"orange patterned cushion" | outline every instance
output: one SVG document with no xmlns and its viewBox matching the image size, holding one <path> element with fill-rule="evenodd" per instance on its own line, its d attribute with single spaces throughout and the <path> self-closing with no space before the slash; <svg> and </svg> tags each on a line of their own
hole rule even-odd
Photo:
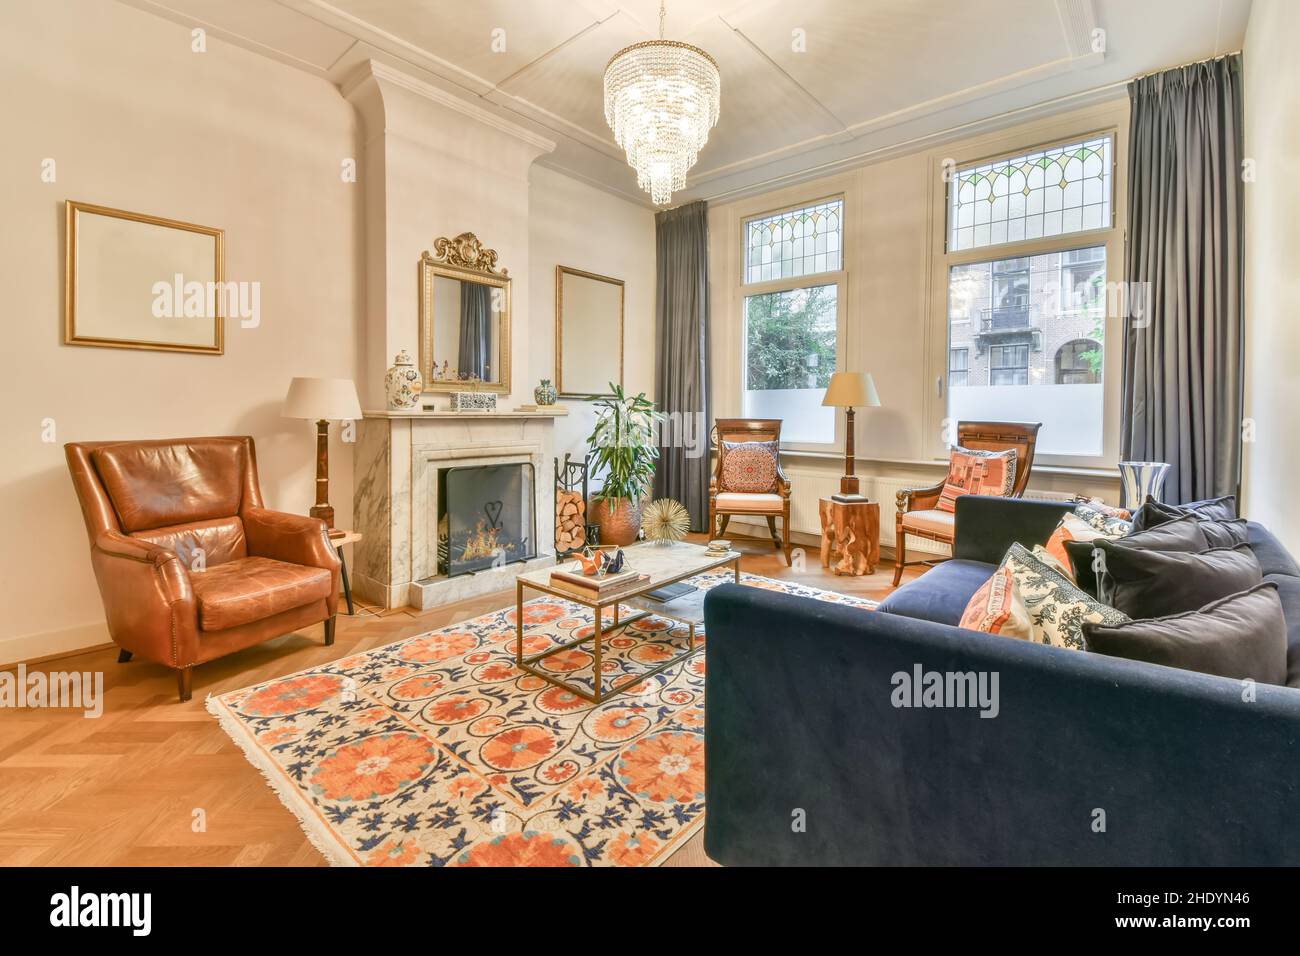
<svg viewBox="0 0 1300 956">
<path fill-rule="evenodd" d="M 963 628 L 1027 640 L 1032 637 L 1032 626 L 1026 606 L 1020 596 L 1012 569 L 1004 563 L 972 597 L 963 613 L 959 626 Z"/>
<path fill-rule="evenodd" d="M 1004 496 L 1010 495 L 1015 481 L 1017 454 L 1014 449 L 997 452 L 969 449 L 958 446 L 952 449 L 950 455 L 950 468 L 937 506 L 942 511 L 955 512 L 955 499 L 963 494 L 974 494 Z"/>
<path fill-rule="evenodd" d="M 774 441 L 723 442 L 723 456 L 721 488 L 727 492 L 758 494 L 770 493 L 775 489 L 777 478 L 778 443 Z"/>
</svg>

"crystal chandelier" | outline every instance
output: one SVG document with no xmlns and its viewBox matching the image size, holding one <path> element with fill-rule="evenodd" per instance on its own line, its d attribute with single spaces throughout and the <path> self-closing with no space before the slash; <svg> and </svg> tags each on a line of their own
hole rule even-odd
<svg viewBox="0 0 1300 956">
<path fill-rule="evenodd" d="M 604 69 L 605 118 L 618 144 L 625 150 L 627 162 L 637 170 L 638 186 L 649 191 L 655 204 L 668 204 L 673 191 L 685 188 L 686 171 L 692 167 L 719 117 L 720 77 L 716 62 L 707 52 L 689 44 L 664 39 L 665 7 L 660 3 L 660 39 L 633 44 L 615 54 Z"/>
</svg>

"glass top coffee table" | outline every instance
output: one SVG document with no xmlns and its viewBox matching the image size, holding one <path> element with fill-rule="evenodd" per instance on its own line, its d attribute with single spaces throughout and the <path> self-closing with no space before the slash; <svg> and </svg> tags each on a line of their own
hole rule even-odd
<svg viewBox="0 0 1300 956">
<path fill-rule="evenodd" d="M 702 545 L 682 542 L 668 544 L 642 543 L 624 548 L 627 569 L 649 575 L 646 579 L 608 596 L 592 595 L 588 597 L 550 583 L 551 569 L 545 568 L 519 575 L 517 579 L 515 657 L 518 668 L 593 703 L 598 703 L 649 677 L 684 661 L 696 652 L 695 633 L 697 626 L 703 623 L 703 589 L 697 589 L 673 600 L 662 602 L 645 597 L 646 593 L 720 567 L 732 564 L 736 583 L 740 580 L 740 553 L 735 551 L 711 553 Z M 604 689 L 601 667 L 603 643 L 633 622 L 654 615 L 685 625 L 689 629 L 687 650 L 635 676 L 618 687 Z M 594 619 L 594 634 L 524 657 L 524 626 L 525 589 L 531 589 L 569 601 L 592 610 Z M 551 655 L 575 648 L 590 641 L 593 645 L 592 693 L 533 666 Z M 603 610 L 613 607 L 613 623 L 607 630 L 604 626 Z M 622 605 L 632 609 L 633 614 L 620 616 Z M 571 567 L 577 562 L 567 561 L 555 567 Z"/>
</svg>

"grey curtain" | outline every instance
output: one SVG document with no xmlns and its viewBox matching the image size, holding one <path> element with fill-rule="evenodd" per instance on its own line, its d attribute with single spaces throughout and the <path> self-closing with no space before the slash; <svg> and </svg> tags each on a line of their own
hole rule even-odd
<svg viewBox="0 0 1300 956">
<path fill-rule="evenodd" d="M 1125 277 L 1131 314 L 1125 323 L 1122 454 L 1123 459 L 1164 461 L 1172 464 L 1165 486 L 1166 500 L 1182 502 L 1236 493 L 1239 480 L 1243 345 L 1242 102 L 1240 54 L 1140 78 L 1130 83 L 1131 125 Z"/>
<path fill-rule="evenodd" d="M 661 453 L 654 484 L 656 497 L 670 497 L 682 502 L 690 513 L 692 530 L 705 530 L 708 522 L 709 457 L 707 437 L 711 423 L 709 403 L 709 325 L 707 203 L 697 202 L 657 214 L 656 340 L 657 344 L 656 392 L 660 410 L 668 416 L 661 433 Z"/>
<path fill-rule="evenodd" d="M 475 376 L 486 381 L 496 373 L 489 368 L 491 340 L 491 287 L 471 282 L 461 282 L 461 308 L 458 359 L 458 372 Z"/>
</svg>

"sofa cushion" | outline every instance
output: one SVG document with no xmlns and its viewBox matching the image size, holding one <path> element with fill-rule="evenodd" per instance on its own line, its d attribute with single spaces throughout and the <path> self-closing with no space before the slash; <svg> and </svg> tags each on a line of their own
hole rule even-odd
<svg viewBox="0 0 1300 956">
<path fill-rule="evenodd" d="M 1135 530 L 1141 530 L 1155 526 L 1187 514 L 1193 514 L 1213 520 L 1228 521 L 1238 518 L 1235 494 L 1218 498 L 1202 500 L 1179 505 L 1173 505 L 1159 502 L 1148 496 L 1146 501 L 1134 516 Z"/>
<path fill-rule="evenodd" d="M 201 629 L 205 631 L 222 630 L 254 622 L 329 597 L 332 579 L 330 572 L 325 569 L 286 563 L 263 557 L 245 557 L 189 574 L 195 595 Z"/>
<path fill-rule="evenodd" d="M 1250 547 L 1260 563 L 1265 581 L 1274 583 L 1277 587 L 1288 632 L 1287 686 L 1300 688 L 1300 568 L 1282 544 L 1263 526 L 1254 522 L 1248 522 L 1247 527 Z"/>
<path fill-rule="evenodd" d="M 954 536 L 955 520 L 955 513 L 934 509 L 905 512 L 902 517 L 902 525 L 905 530 L 919 531 L 939 535 L 949 540 Z"/>
<path fill-rule="evenodd" d="M 1196 610 L 1210 602 L 1255 586 L 1262 581 L 1261 567 L 1248 545 L 1205 550 L 1198 553 L 1142 550 L 1099 539 L 1094 545 L 1104 552 L 1104 567 L 1099 594 L 1106 601 L 1132 618 L 1155 618 Z"/>
<path fill-rule="evenodd" d="M 780 494 L 739 493 L 721 492 L 716 495 L 716 510 L 720 513 L 755 513 L 782 514 L 784 505 Z"/>
<path fill-rule="evenodd" d="M 1261 683 L 1282 684 L 1286 676 L 1286 625 L 1276 585 L 1267 582 L 1250 589 L 1215 601 L 1196 611 L 1148 620 L 1132 621 L 1116 625 L 1085 624 L 1083 629 L 1088 650 L 1116 657 L 1143 661 L 1235 679 L 1252 679 Z"/>
<path fill-rule="evenodd" d="M 1100 602 L 1073 584 L 1048 552 L 1039 545 L 1032 552 L 1020 544 L 1013 544 L 1005 556 L 1002 567 L 1009 569 L 1013 578 L 1015 596 L 1025 607 L 1030 627 L 1029 640 L 1065 649 L 1080 650 L 1084 648 L 1082 625 L 1088 622 L 1115 624 L 1128 620 L 1123 613 Z"/>
<path fill-rule="evenodd" d="M 124 530 L 127 534 L 186 523 L 238 515 L 241 507 L 247 465 L 245 440 L 224 438 L 202 438 L 174 441 L 128 442 L 95 448 L 90 457 Z"/>
<path fill-rule="evenodd" d="M 958 559 L 952 559 L 940 563 L 917 579 L 897 589 L 882 602 L 877 610 L 917 619 L 952 625 L 957 625 L 972 597 L 996 570 L 996 566 L 987 563 Z"/>
</svg>

